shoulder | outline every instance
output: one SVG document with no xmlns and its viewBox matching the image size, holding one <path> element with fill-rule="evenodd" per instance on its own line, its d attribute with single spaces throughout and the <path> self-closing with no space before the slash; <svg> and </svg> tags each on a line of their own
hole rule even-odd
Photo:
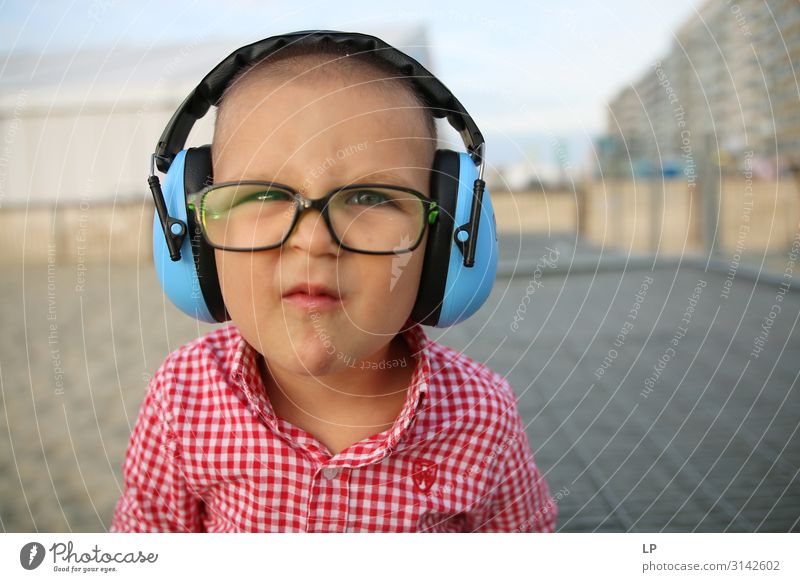
<svg viewBox="0 0 800 582">
<path fill-rule="evenodd" d="M 197 375 L 209 371 L 214 370 L 222 372 L 230 370 L 241 338 L 237 328 L 233 324 L 210 331 L 198 337 L 170 352 L 154 374 L 162 380 L 168 379 L 173 382 L 190 382 L 198 380 Z"/>
<path fill-rule="evenodd" d="M 431 372 L 429 380 L 430 403 L 438 408 L 443 417 L 460 418 L 477 428 L 482 427 L 497 435 L 505 435 L 514 431 L 518 421 L 517 398 L 507 378 L 487 365 L 472 358 L 455 349 L 431 340 L 427 343 L 427 350 Z"/>
<path fill-rule="evenodd" d="M 427 344 L 432 376 L 438 383 L 442 383 L 449 388 L 457 388 L 471 392 L 475 395 L 510 405 L 517 401 L 514 393 L 506 377 L 484 364 L 451 347 L 430 340 Z"/>
<path fill-rule="evenodd" d="M 169 402 L 172 408 L 179 408 L 189 400 L 197 401 L 227 383 L 233 369 L 242 338 L 236 326 L 231 324 L 224 327 L 215 329 L 200 336 L 170 352 L 155 372 L 149 389 L 164 403 Z"/>
</svg>

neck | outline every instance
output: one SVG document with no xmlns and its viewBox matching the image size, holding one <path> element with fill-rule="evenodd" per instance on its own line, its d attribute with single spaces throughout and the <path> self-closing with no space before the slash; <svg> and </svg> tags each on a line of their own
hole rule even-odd
<svg viewBox="0 0 800 582">
<path fill-rule="evenodd" d="M 278 416 L 299 425 L 311 422 L 343 423 L 374 422 L 381 424 L 391 423 L 402 408 L 416 363 L 405 341 L 399 333 L 391 342 L 367 359 L 351 362 L 342 370 L 322 376 L 298 375 L 265 361 L 263 357 L 259 357 L 259 364 L 266 393 L 275 412 Z"/>
</svg>

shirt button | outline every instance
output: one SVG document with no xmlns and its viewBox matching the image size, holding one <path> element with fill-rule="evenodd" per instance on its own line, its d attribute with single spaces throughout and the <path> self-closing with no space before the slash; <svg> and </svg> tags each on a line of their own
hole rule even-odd
<svg viewBox="0 0 800 582">
<path fill-rule="evenodd" d="M 336 467 L 325 467 L 322 471 L 323 477 L 328 480 L 333 479 L 338 476 L 340 472 L 340 468 Z"/>
</svg>

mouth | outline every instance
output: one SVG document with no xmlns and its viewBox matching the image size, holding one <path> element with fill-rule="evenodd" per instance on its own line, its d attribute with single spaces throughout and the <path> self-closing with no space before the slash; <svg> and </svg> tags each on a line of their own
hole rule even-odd
<svg viewBox="0 0 800 582">
<path fill-rule="evenodd" d="M 282 295 L 282 300 L 287 303 L 305 309 L 325 309 L 334 308 L 341 305 L 342 299 L 338 292 L 328 286 L 306 282 L 295 285 Z"/>
</svg>

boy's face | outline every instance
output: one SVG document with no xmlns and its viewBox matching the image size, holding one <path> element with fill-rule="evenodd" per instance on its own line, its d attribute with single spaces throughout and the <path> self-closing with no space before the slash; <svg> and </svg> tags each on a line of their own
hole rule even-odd
<svg viewBox="0 0 800 582">
<path fill-rule="evenodd" d="M 296 374 L 318 376 L 360 367 L 355 362 L 369 358 L 392 340 L 410 314 L 417 295 L 427 235 L 413 252 L 394 255 L 368 255 L 339 249 L 319 212 L 306 210 L 287 242 L 281 248 L 254 252 L 215 251 L 221 288 L 227 309 L 246 340 L 272 364 Z M 279 83 L 260 80 L 257 84 L 243 87 L 229 98 L 225 129 L 214 144 L 214 182 L 249 179 L 272 181 L 292 186 L 308 198 L 319 198 L 335 187 L 362 181 L 407 186 L 429 197 L 429 177 L 435 146 L 425 132 L 422 114 L 406 91 L 383 92 L 371 86 L 328 81 Z M 322 284 L 338 291 L 342 302 L 333 308 L 306 309 L 284 299 L 282 295 L 295 285 L 308 282 Z"/>
</svg>

